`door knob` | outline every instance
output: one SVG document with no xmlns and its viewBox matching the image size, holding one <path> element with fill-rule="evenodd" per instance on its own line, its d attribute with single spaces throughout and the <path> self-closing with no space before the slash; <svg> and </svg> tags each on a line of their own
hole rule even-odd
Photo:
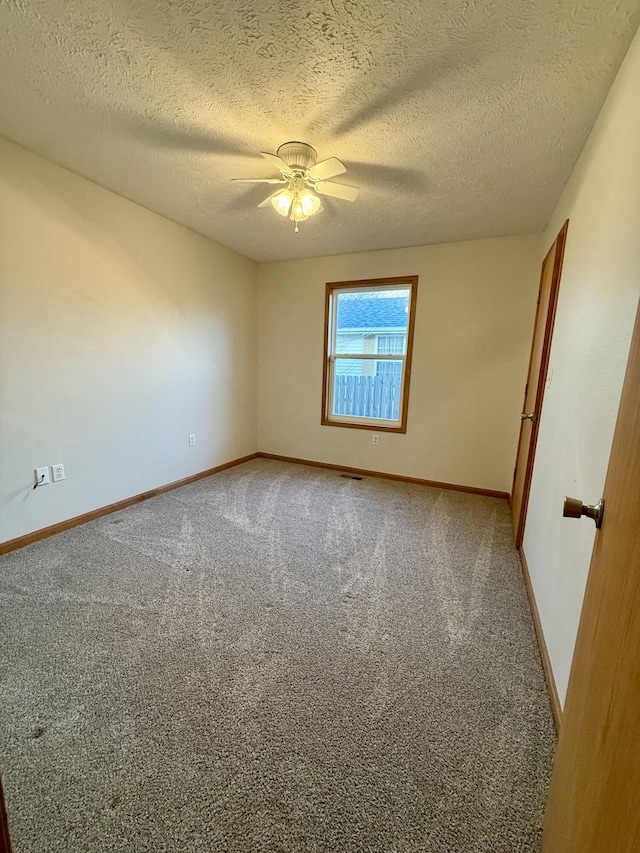
<svg viewBox="0 0 640 853">
<path fill-rule="evenodd" d="M 602 499 L 595 505 L 584 505 L 581 500 L 569 497 L 564 498 L 563 517 L 575 518 L 579 518 L 583 515 L 593 519 L 597 528 L 601 528 L 604 512 L 604 500 Z"/>
<path fill-rule="evenodd" d="M 527 419 L 532 421 L 532 423 L 536 421 L 537 419 L 537 415 L 533 412 L 528 414 L 524 413 L 520 416 L 522 421 L 527 420 Z"/>
</svg>

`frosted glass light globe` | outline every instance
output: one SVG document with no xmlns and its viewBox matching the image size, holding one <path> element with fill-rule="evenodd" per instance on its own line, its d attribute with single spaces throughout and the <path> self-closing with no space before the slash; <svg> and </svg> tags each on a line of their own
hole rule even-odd
<svg viewBox="0 0 640 853">
<path fill-rule="evenodd" d="M 288 189 L 284 189 L 272 198 L 271 201 L 273 207 L 279 214 L 286 217 L 289 213 L 293 200 L 293 193 Z"/>
</svg>

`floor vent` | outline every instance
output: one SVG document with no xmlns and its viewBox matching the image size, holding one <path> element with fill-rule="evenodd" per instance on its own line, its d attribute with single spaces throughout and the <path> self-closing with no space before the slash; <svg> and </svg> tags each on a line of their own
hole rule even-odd
<svg viewBox="0 0 640 853">
<path fill-rule="evenodd" d="M 348 473 L 345 473 L 338 475 L 342 478 L 350 479 L 355 480 L 359 480 L 359 481 L 364 479 L 363 476 L 347 474 Z"/>
</svg>

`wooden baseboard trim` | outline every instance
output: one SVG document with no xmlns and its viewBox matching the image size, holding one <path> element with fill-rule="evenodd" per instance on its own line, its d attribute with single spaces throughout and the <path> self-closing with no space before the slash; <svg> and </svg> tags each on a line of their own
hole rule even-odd
<svg viewBox="0 0 640 853">
<path fill-rule="evenodd" d="M 11 844 L 9 834 L 8 823 L 1 777 L 0 778 L 0 853 L 11 853 Z"/>
<path fill-rule="evenodd" d="M 258 452 L 258 457 L 291 463 L 340 471 L 391 480 L 427 486 L 440 489 L 451 490 L 508 500 L 509 496 L 507 492 L 484 489 L 429 480 L 346 466 L 342 466 L 330 463 L 320 462 L 275 454 L 262 452 Z"/>
<path fill-rule="evenodd" d="M 539 614 L 527 561 L 521 546 L 518 551 L 534 623 L 535 630 L 542 662 L 553 714 L 558 734 L 560 733 L 563 713 L 558 694 L 555 680 Z"/>
<path fill-rule="evenodd" d="M 153 497 L 194 482 L 256 458 L 263 458 L 321 468 L 415 484 L 436 488 L 457 491 L 508 500 L 509 493 L 441 482 L 333 464 L 262 452 L 256 452 L 201 472 L 114 503 L 4 542 L 0 544 L 0 555 L 8 553 L 64 531 L 133 505 Z"/>
<path fill-rule="evenodd" d="M 128 507 L 156 496 L 194 482 L 235 466 L 242 464 L 258 457 L 259 453 L 253 453 L 159 487 L 136 495 L 123 500 L 94 510 L 22 536 L 0 543 L 0 555 L 5 554 L 85 523 Z"/>
</svg>

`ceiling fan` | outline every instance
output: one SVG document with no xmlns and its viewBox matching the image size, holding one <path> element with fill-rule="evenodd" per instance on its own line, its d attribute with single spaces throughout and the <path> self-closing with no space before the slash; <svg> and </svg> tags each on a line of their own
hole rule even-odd
<svg viewBox="0 0 640 853">
<path fill-rule="evenodd" d="M 356 187 L 327 180 L 347 171 L 342 161 L 332 157 L 317 163 L 317 153 L 314 148 L 304 142 L 292 141 L 279 146 L 276 154 L 261 152 L 261 154 L 281 172 L 282 178 L 254 179 L 233 178 L 238 182 L 263 183 L 275 185 L 287 185 L 282 189 L 278 189 L 257 206 L 266 208 L 270 203 L 278 213 L 285 217 L 289 217 L 295 224 L 295 232 L 298 233 L 298 223 L 323 210 L 318 194 L 354 202 L 360 191 Z"/>
</svg>

